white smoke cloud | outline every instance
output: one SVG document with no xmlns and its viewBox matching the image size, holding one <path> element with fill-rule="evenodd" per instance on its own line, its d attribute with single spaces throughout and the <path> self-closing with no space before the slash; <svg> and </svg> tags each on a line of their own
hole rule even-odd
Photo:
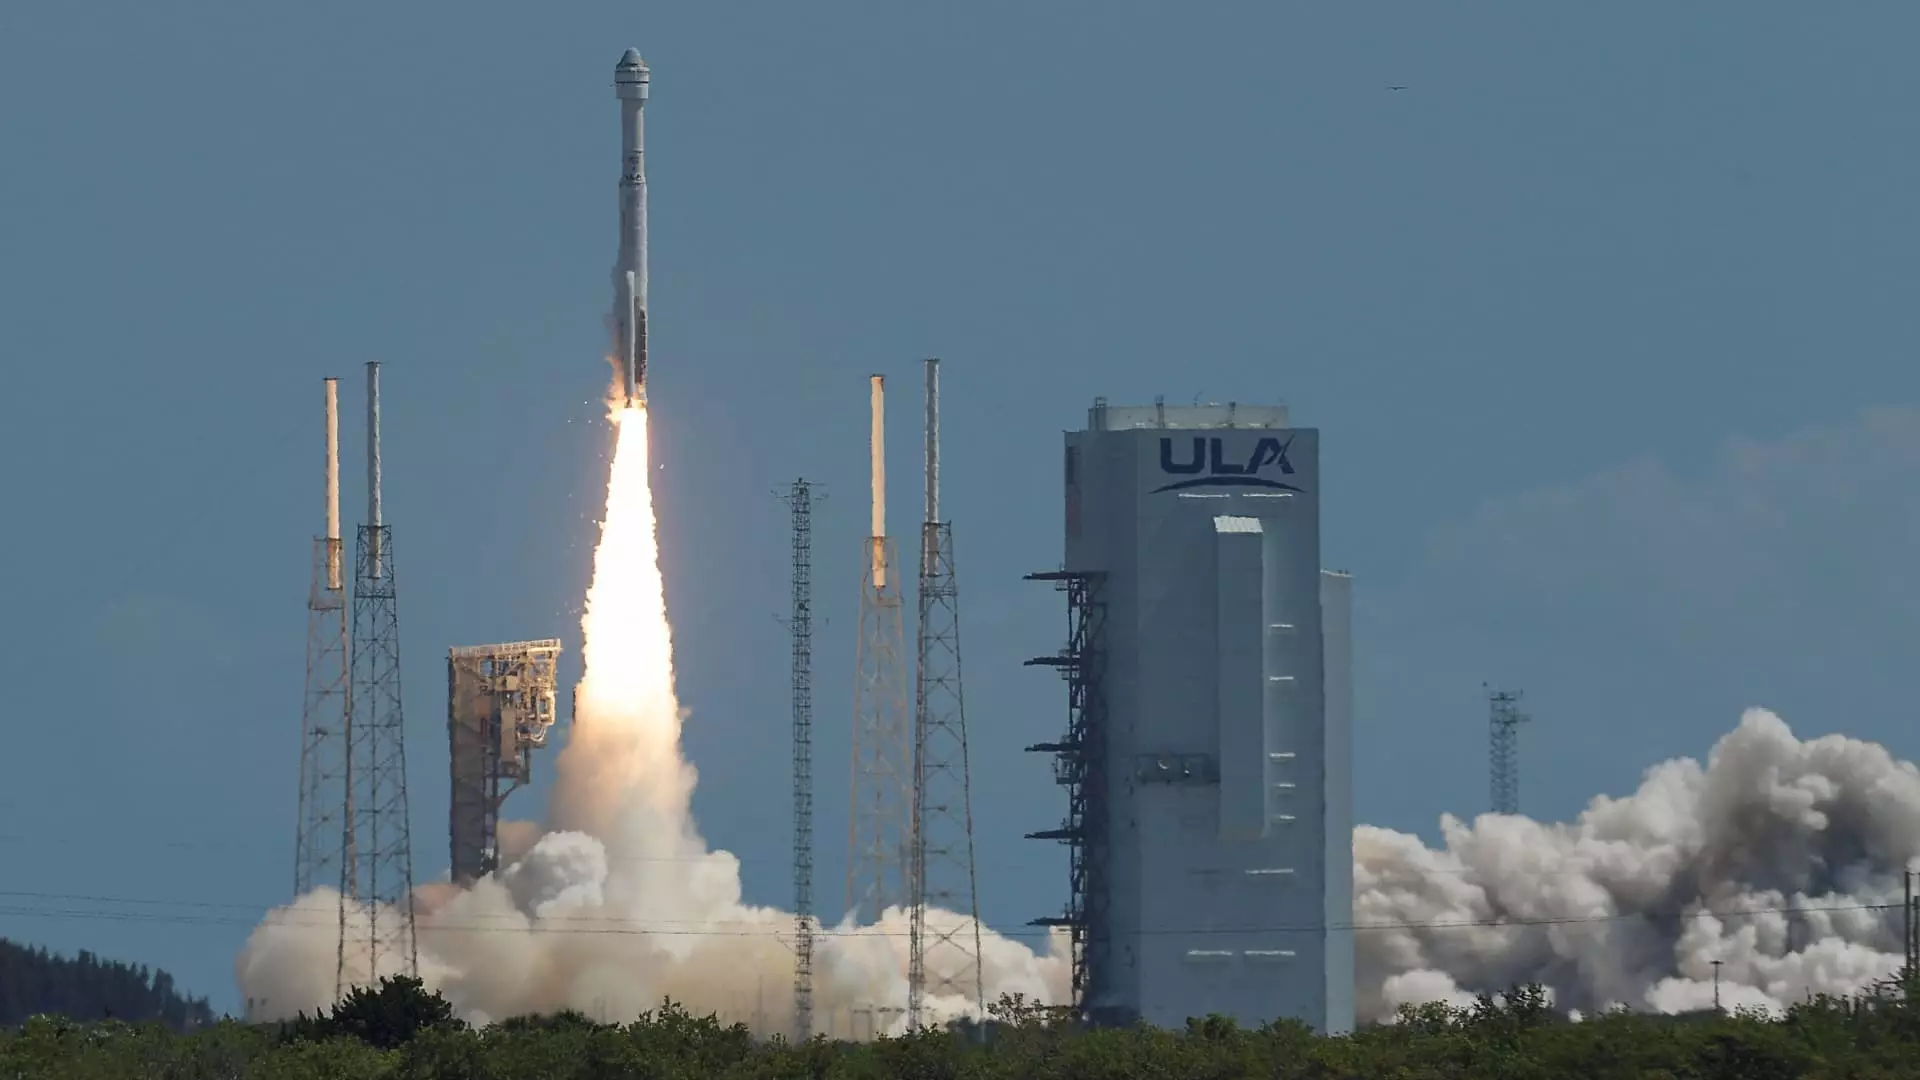
<svg viewBox="0 0 1920 1080">
<path fill-rule="evenodd" d="M 1468 824 L 1450 816 L 1441 819 L 1444 847 L 1435 851 L 1408 834 L 1361 825 L 1355 833 L 1355 920 L 1358 932 L 1360 1015 L 1383 1020 L 1402 1002 L 1455 1001 L 1528 981 L 1546 984 L 1562 1007 L 1586 1013 L 1611 1007 L 1672 1012 L 1708 1007 L 1713 1002 L 1714 960 L 1720 960 L 1720 1003 L 1778 1010 L 1810 994 L 1853 994 L 1896 971 L 1903 959 L 1897 928 L 1904 870 L 1920 852 L 1920 771 L 1877 745 L 1834 735 L 1801 742 L 1774 713 L 1755 709 L 1714 747 L 1705 766 L 1687 758 L 1650 768 L 1637 792 L 1624 798 L 1597 797 L 1575 822 L 1555 825 L 1489 813 Z"/>
<path fill-rule="evenodd" d="M 1903 871 L 1920 853 L 1920 771 L 1876 745 L 1836 735 L 1801 741 L 1771 712 L 1751 709 L 1702 763 L 1680 758 L 1651 767 L 1638 790 L 1625 798 L 1597 797 L 1575 822 L 1552 824 L 1488 813 L 1470 824 L 1447 816 L 1438 851 L 1407 834 L 1360 825 L 1355 834 L 1355 921 L 1358 932 L 1360 1018 L 1384 1020 L 1402 1003 L 1469 1003 L 1475 994 L 1540 981 L 1559 1007 L 1581 1015 L 1616 1007 L 1674 1013 L 1711 1006 L 1718 959 L 1722 1006 L 1779 1010 L 1809 994 L 1856 994 L 1899 967 L 1898 911 Z M 752 1022 L 768 1033 L 790 1029 L 791 915 L 741 901 L 737 859 L 707 849 L 683 818 L 640 815 L 633 829 L 609 828 L 613 843 L 575 830 L 541 834 L 508 869 L 463 891 L 443 885 L 420 889 L 421 974 L 474 1022 L 568 1007 L 608 1018 L 632 1017 L 669 995 L 695 1009 Z M 908 920 L 897 908 L 872 927 L 836 926 L 815 945 L 815 999 L 820 1028 L 845 1038 L 898 1029 L 903 1018 L 864 1011 L 904 1001 Z M 323 889 L 275 912 L 259 927 L 238 964 L 241 986 L 265 1017 L 318 1007 L 332 999 L 336 895 Z M 1044 953 L 982 929 L 987 1000 L 1005 991 L 1044 1001 L 1064 1001 L 1069 967 L 1063 938 Z M 968 1000 L 933 999 L 930 1019 L 969 1014 Z M 610 748 L 577 738 L 565 753 L 605 760 Z"/>
</svg>

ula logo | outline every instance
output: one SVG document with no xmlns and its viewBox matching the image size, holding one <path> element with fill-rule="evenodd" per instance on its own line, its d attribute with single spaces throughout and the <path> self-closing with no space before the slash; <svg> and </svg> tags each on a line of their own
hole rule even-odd
<svg viewBox="0 0 1920 1080">
<path fill-rule="evenodd" d="M 1154 489 L 1152 493 L 1201 487 L 1245 486 L 1290 491 L 1302 490 L 1292 484 L 1260 475 L 1264 468 L 1276 467 L 1281 475 L 1291 476 L 1295 471 L 1287 456 L 1293 437 L 1283 441 L 1273 437 L 1262 437 L 1245 463 L 1226 460 L 1222 439 L 1195 436 L 1192 440 L 1185 460 L 1176 460 L 1175 439 L 1163 437 L 1160 441 L 1160 466 L 1163 473 L 1190 478 L 1170 482 Z"/>
</svg>

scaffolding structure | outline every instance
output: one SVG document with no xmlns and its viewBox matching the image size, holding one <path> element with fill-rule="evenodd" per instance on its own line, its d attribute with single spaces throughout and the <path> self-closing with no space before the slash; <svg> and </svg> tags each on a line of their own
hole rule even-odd
<svg viewBox="0 0 1920 1080">
<path fill-rule="evenodd" d="M 347 733 L 350 714 L 349 646 L 340 516 L 337 378 L 325 378 L 325 533 L 313 541 L 313 562 L 308 604 L 305 689 L 301 725 L 294 895 L 303 895 L 318 886 L 337 884 L 342 872 L 343 810 L 346 803 Z"/>
<path fill-rule="evenodd" d="M 367 363 L 368 521 L 358 529 L 351 643 L 351 708 L 347 744 L 345 831 L 335 993 L 342 995 L 353 985 L 371 985 L 387 975 L 416 976 L 418 968 L 402 703 L 397 598 L 391 530 L 382 517 L 379 363 Z"/>
<path fill-rule="evenodd" d="M 791 613 L 790 617 L 793 835 L 792 850 L 795 943 L 794 1000 L 794 1040 L 803 1043 L 813 1037 L 812 964 L 814 937 L 813 908 L 813 790 L 811 728 L 812 715 L 811 539 L 812 485 L 803 478 L 794 480 L 785 498 L 792 515 Z"/>
<path fill-rule="evenodd" d="M 950 522 L 942 519 L 939 495 L 939 360 L 925 360 L 925 505 L 918 582 L 917 657 L 914 726 L 914 781 L 909 883 L 910 906 L 908 1024 L 910 1031 L 922 1027 L 925 996 L 929 990 L 943 997 L 970 996 L 984 1016 L 985 1008 L 970 789 L 970 764 L 962 678 L 959 599 Z M 927 923 L 928 906 L 961 917 L 962 921 Z"/>
<path fill-rule="evenodd" d="M 861 923 L 877 923 L 887 909 L 907 904 L 907 854 L 911 835 L 912 745 L 903 674 L 903 605 L 894 543 L 885 533 L 884 378 L 875 374 L 870 380 L 871 533 L 865 543 L 858 625 L 847 894 L 847 908 Z"/>
<path fill-rule="evenodd" d="M 505 798 L 532 779 L 532 751 L 544 746 L 556 718 L 557 661 L 563 646 L 557 638 L 451 649 L 448 655 L 448 721 L 451 787 L 449 834 L 452 881 L 463 886 L 499 869 L 498 822 Z"/>
<path fill-rule="evenodd" d="M 1902 930 L 1904 961 L 1902 973 L 1903 984 L 1910 990 L 1920 986 L 1920 873 L 1905 871 L 1903 875 L 1903 909 Z"/>
<path fill-rule="evenodd" d="M 1519 815 L 1518 727 L 1531 719 L 1518 708 L 1523 694 L 1518 691 L 1489 691 L 1489 774 L 1491 811 L 1497 814 Z"/>
<path fill-rule="evenodd" d="M 1103 641 L 1105 606 L 1100 593 L 1105 575 L 1098 572 L 1055 571 L 1027 575 L 1027 580 L 1052 582 L 1066 596 L 1068 607 L 1068 641 L 1061 653 L 1027 660 L 1026 665 L 1053 667 L 1069 685 L 1069 720 L 1061 740 L 1029 746 L 1027 751 L 1054 754 L 1054 780 L 1068 791 L 1068 812 L 1061 827 L 1027 834 L 1027 838 L 1063 842 L 1069 846 L 1070 891 L 1063 915 L 1032 920 L 1030 925 L 1067 928 L 1071 941 L 1073 1005 L 1083 1021 L 1094 1020 L 1092 1007 L 1108 970 L 1109 929 L 1108 898 L 1111 885 L 1109 870 L 1108 780 Z"/>
</svg>

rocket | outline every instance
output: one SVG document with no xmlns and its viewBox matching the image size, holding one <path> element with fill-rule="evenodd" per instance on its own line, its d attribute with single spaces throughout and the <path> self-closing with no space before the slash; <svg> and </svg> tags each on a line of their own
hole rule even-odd
<svg viewBox="0 0 1920 1080">
<path fill-rule="evenodd" d="M 644 158 L 644 109 L 648 96 L 650 74 L 637 49 L 628 48 L 616 65 L 614 81 L 622 118 L 622 170 L 619 185 L 620 228 L 618 257 L 613 272 L 615 299 L 613 314 L 614 352 L 628 408 L 644 403 L 647 355 L 647 203 Z"/>
</svg>

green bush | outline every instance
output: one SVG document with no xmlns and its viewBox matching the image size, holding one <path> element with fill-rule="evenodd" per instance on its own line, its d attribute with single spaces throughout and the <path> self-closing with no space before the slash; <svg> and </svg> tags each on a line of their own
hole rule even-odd
<svg viewBox="0 0 1920 1080">
<path fill-rule="evenodd" d="M 465 1026 L 454 1017 L 451 1005 L 436 992 L 427 991 L 420 979 L 404 976 L 382 978 L 377 987 L 357 986 L 324 1017 L 307 1018 L 303 1013 L 289 1028 L 291 1040 L 315 1042 L 338 1038 L 351 1038 L 383 1051 L 397 1048 L 428 1031 L 458 1029 Z"/>
</svg>

